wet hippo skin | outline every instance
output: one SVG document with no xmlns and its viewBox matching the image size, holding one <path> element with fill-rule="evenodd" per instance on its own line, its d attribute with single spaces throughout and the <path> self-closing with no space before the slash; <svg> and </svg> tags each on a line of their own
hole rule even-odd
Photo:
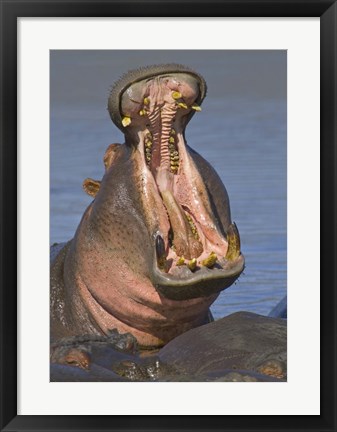
<svg viewBox="0 0 337 432">
<path fill-rule="evenodd" d="M 62 365 L 51 363 L 51 381 L 217 381 L 244 381 L 248 382 L 265 381 L 286 381 L 286 323 L 284 319 L 271 318 L 247 312 L 239 312 L 208 324 L 191 330 L 176 338 L 161 349 L 145 356 L 139 351 L 134 351 L 134 346 L 130 343 L 132 336 L 121 335 L 121 343 L 118 350 L 114 342 L 89 340 L 83 343 L 83 338 L 78 340 L 73 346 L 90 356 L 90 364 L 83 366 L 72 366 L 66 363 Z M 118 342 L 118 337 L 115 333 L 113 341 Z M 61 343 L 59 349 L 63 349 Z"/>
<path fill-rule="evenodd" d="M 281 378 L 286 378 L 286 359 L 287 347 L 286 343 L 287 327 L 285 320 L 267 317 L 247 312 L 238 312 L 197 329 L 193 329 L 177 338 L 160 350 L 159 357 L 162 361 L 191 374 L 200 375 L 212 373 L 216 375 L 217 371 L 232 369 L 233 370 L 246 370 Z"/>
<path fill-rule="evenodd" d="M 105 170 L 102 180 L 85 179 L 83 188 L 94 199 L 85 212 L 73 239 L 57 252 L 51 264 L 51 339 L 53 343 L 62 338 L 81 335 L 106 335 L 113 329 L 133 335 L 141 347 L 161 347 L 184 332 L 209 322 L 209 308 L 221 291 L 231 285 L 244 270 L 244 258 L 241 252 L 239 233 L 231 218 L 229 200 L 226 189 L 212 167 L 186 144 L 185 128 L 194 114 L 200 115 L 202 101 L 206 95 L 206 82 L 200 75 L 185 66 L 170 64 L 148 67 L 127 73 L 114 85 L 108 100 L 108 109 L 112 120 L 125 136 L 125 144 L 110 144 L 103 158 Z"/>
</svg>

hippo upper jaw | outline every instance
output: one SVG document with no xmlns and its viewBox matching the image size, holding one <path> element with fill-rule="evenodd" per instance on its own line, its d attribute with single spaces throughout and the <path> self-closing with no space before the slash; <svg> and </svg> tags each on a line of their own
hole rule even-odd
<svg viewBox="0 0 337 432">
<path fill-rule="evenodd" d="M 240 238 L 235 224 L 231 223 L 228 196 L 219 178 L 212 172 L 209 176 L 215 178 L 212 184 L 207 184 L 208 179 L 203 177 L 203 167 L 198 166 L 185 141 L 185 128 L 193 114 L 201 110 L 200 105 L 205 95 L 206 88 L 203 78 L 187 70 L 175 70 L 168 68 L 167 72 L 159 70 L 151 75 L 151 70 L 142 71 L 138 78 L 126 85 L 124 78 L 119 94 L 115 88 L 110 99 L 119 101 L 111 104 L 110 114 L 118 127 L 122 128 L 126 138 L 126 146 L 130 149 L 135 168 L 135 180 L 142 188 L 140 194 L 154 251 L 153 265 L 150 274 L 151 282 L 164 297 L 175 300 L 183 300 L 208 296 L 219 292 L 232 284 L 242 272 L 244 267 L 244 259 L 240 251 Z M 215 187 L 221 198 L 216 201 L 212 199 L 212 191 Z"/>
</svg>

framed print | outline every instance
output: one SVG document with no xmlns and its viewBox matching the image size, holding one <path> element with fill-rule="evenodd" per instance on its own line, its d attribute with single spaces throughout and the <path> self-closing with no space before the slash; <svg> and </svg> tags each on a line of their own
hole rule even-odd
<svg viewBox="0 0 337 432">
<path fill-rule="evenodd" d="M 31 2 L 1 1 L 2 60 L 1 155 L 2 166 L 1 333 L 1 430 L 278 430 L 335 430 L 336 341 L 335 262 L 336 31 L 337 7 L 334 1 L 274 2 L 180 2 L 178 11 L 176 2 Z M 227 220 L 215 196 L 208 214 L 200 194 L 192 200 L 194 190 L 218 190 L 218 185 L 204 164 L 194 172 L 185 149 L 184 140 L 214 167 L 228 190 L 233 220 L 237 221 L 246 268 L 237 285 L 219 295 L 210 308 L 216 322 L 185 329 L 166 340 L 162 333 L 146 328 L 150 338 L 128 327 L 139 345 L 156 345 L 161 379 L 156 379 L 150 354 L 138 361 L 151 366 L 134 374 L 136 359 L 130 353 L 118 363 L 126 368 L 103 367 L 93 350 L 86 352 L 73 345 L 74 334 L 63 333 L 67 319 L 75 323 L 77 310 L 82 321 L 74 325 L 87 329 L 104 324 L 94 318 L 94 311 L 75 297 L 78 308 L 49 322 L 49 271 L 54 278 L 54 261 L 49 265 L 49 246 L 81 235 L 88 214 L 103 214 L 95 209 L 101 201 L 111 172 L 111 190 L 117 191 L 112 202 L 114 219 L 108 225 L 114 239 L 129 238 L 114 255 L 113 261 L 137 270 L 130 273 L 120 270 L 126 280 L 143 280 L 150 270 L 142 271 L 153 255 L 165 281 L 187 271 L 197 287 L 198 274 L 204 282 L 214 270 L 220 272 L 236 259 L 243 260 L 235 224 Z M 265 369 L 240 359 L 218 366 L 217 356 L 236 357 L 227 347 L 230 331 L 219 330 L 222 320 L 241 312 L 287 326 L 287 338 L 281 329 L 274 330 L 271 346 L 281 331 L 286 348 L 270 361 L 266 334 L 259 333 L 259 344 L 267 344 L 264 354 Z M 110 312 L 120 296 L 109 303 L 103 285 L 109 273 L 103 258 L 91 255 L 96 231 L 106 240 L 107 232 L 93 229 L 92 219 L 85 243 L 82 239 L 73 250 L 76 256 L 63 264 L 72 276 L 80 263 L 101 280 L 92 298 Z M 160 193 L 135 194 L 132 169 L 122 144 L 125 135 L 126 148 L 133 148 L 136 135 L 143 142 L 138 170 L 153 178 Z M 241 322 L 235 321 L 232 343 L 240 344 L 240 358 L 252 362 L 257 356 L 248 326 L 240 335 Z M 153 286 L 175 306 L 178 295 L 196 303 L 194 294 L 181 283 L 178 288 L 161 280 Z M 161 94 L 162 138 L 168 129 L 169 168 L 164 169 L 166 153 L 157 146 L 156 112 L 151 103 Z M 226 225 L 223 250 L 220 235 L 213 242 L 202 223 L 209 215 Z M 171 235 L 152 236 L 154 252 L 142 246 L 156 216 L 162 233 L 168 219 Z M 288 293 L 288 319 L 267 317 L 271 308 Z M 185 133 L 186 117 L 179 123 L 178 109 L 195 114 Z M 128 297 L 139 301 L 132 313 L 136 323 L 141 321 L 139 292 Z M 182 352 L 187 352 L 183 365 L 191 374 L 177 377 Z M 153 305 L 153 296 L 147 304 L 146 314 L 167 312 Z M 179 244 L 179 232 L 190 238 L 188 250 Z M 63 342 L 61 356 L 53 336 L 54 328 Z M 120 280 L 117 292 L 128 292 L 130 285 Z M 58 285 L 50 303 L 60 307 Z M 127 296 L 119 306 L 115 318 L 127 309 Z M 77 275 L 69 285 L 84 291 Z M 49 361 L 49 332 L 52 336 L 52 368 Z M 111 336 L 130 348 L 130 339 L 119 339 L 115 333 Z M 189 309 L 185 307 L 181 322 L 188 322 Z M 175 115 L 167 127 L 169 112 L 174 105 Z M 203 93 L 204 77 L 209 88 L 206 100 Z M 130 68 L 138 71 L 119 79 Z M 126 329 L 114 321 L 121 334 Z M 151 66 L 164 63 L 166 70 Z M 119 207 L 123 218 L 115 218 Z M 159 320 L 154 314 L 148 322 Z"/>
<path fill-rule="evenodd" d="M 248 339 L 242 347 L 236 346 L 241 357 L 234 356 L 232 344 L 231 356 L 236 372 L 223 375 L 214 369 L 231 369 L 230 360 L 223 364 L 225 334 L 229 335 L 231 326 L 238 331 L 248 317 L 250 327 L 256 315 L 234 316 L 235 326 L 218 319 L 239 312 L 237 303 L 245 304 L 244 311 L 266 316 L 286 294 L 286 75 L 286 50 L 125 50 L 50 50 L 50 126 L 51 130 L 50 153 L 50 232 L 52 248 L 57 250 L 74 235 L 77 223 L 86 238 L 87 228 L 81 214 L 87 206 L 95 212 L 109 177 L 115 186 L 106 188 L 110 199 L 102 198 L 102 203 L 109 203 L 114 190 L 117 194 L 113 200 L 114 212 L 104 205 L 100 213 L 108 212 L 109 227 L 104 236 L 104 243 L 110 235 L 113 248 L 100 262 L 107 261 L 99 277 L 99 264 L 95 265 L 95 280 L 106 279 L 106 265 L 112 278 L 101 294 L 120 290 L 124 293 L 122 304 L 115 298 L 109 314 L 117 331 L 129 329 L 148 356 L 146 364 L 129 352 L 124 360 L 132 363 L 132 370 L 124 370 L 120 352 L 110 354 L 116 379 L 146 380 L 147 370 L 151 371 L 148 379 L 202 382 L 221 379 L 240 379 L 238 369 L 250 367 L 252 359 L 243 361 L 243 349 L 248 353 Z M 168 98 L 167 114 L 162 101 L 150 103 L 150 95 L 143 97 L 147 103 L 138 118 L 124 117 L 131 123 L 124 127 L 111 116 L 118 126 L 112 129 L 108 113 L 113 111 L 114 89 L 109 97 L 109 111 L 105 110 L 105 97 L 112 78 L 123 76 L 123 70 L 135 70 L 122 77 L 122 84 L 135 74 L 161 73 L 153 79 L 138 82 L 145 87 L 169 79 L 170 86 L 175 86 L 175 80 L 180 79 L 188 85 L 188 72 L 206 83 L 207 96 L 194 104 L 173 92 L 173 99 Z M 84 352 L 75 345 L 71 348 L 58 336 L 68 330 L 65 326 L 59 327 L 60 314 L 53 299 L 51 332 L 53 365 L 50 380 L 57 381 L 74 378 L 66 377 L 67 349 L 73 363 L 75 354 L 84 359 L 91 352 L 91 371 L 96 370 L 93 352 L 99 349 L 96 342 Z M 209 352 L 206 345 L 189 346 L 188 358 L 193 359 L 195 374 L 190 363 L 179 364 L 188 374 L 169 371 L 170 367 L 178 364 L 179 337 L 198 339 L 203 338 L 193 321 L 209 314 L 209 308 L 215 320 L 213 334 L 222 335 L 220 345 L 207 336 L 208 343 L 218 345 L 219 360 L 213 352 L 211 369 L 205 368 L 206 362 L 201 352 Z M 277 343 L 274 335 L 272 345 L 281 347 L 278 354 L 264 345 L 265 361 L 258 356 L 257 369 L 263 370 L 263 362 L 274 362 L 276 376 L 265 378 L 286 381 L 286 327 L 282 321 L 276 324 L 283 335 Z M 201 216 L 209 223 L 218 217 L 229 232 L 240 241 L 240 231 L 254 233 L 243 237 L 244 252 L 230 260 L 221 258 L 226 256 L 221 233 L 212 236 Z M 195 169 L 184 152 L 187 145 L 204 158 L 219 174 L 227 190 L 229 206 L 221 205 L 226 199 L 220 192 L 220 182 L 210 173 L 202 180 L 197 180 L 207 165 Z M 144 151 L 139 157 L 132 151 L 126 159 L 117 156 L 135 145 L 129 134 L 142 121 L 148 124 L 142 144 Z M 215 211 L 206 213 L 207 200 L 199 199 L 197 206 L 189 197 L 196 190 L 201 191 L 212 181 Z M 155 265 L 161 271 L 146 279 L 153 266 L 146 264 L 162 240 L 170 244 Z M 153 132 L 160 126 L 159 120 L 151 120 L 151 109 L 159 114 L 158 104 L 165 116 L 161 126 L 166 129 L 167 120 L 173 129 L 160 140 Z M 194 107 L 194 115 L 185 127 L 185 140 L 179 130 L 178 121 L 188 103 Z M 170 236 L 166 237 L 167 221 L 153 184 L 153 175 L 170 212 Z M 51 266 L 52 292 L 58 297 L 58 263 L 56 257 Z M 159 299 L 153 289 L 157 276 L 163 274 L 172 281 L 172 285 L 159 285 Z M 138 315 L 137 325 L 117 319 L 122 309 L 127 316 Z M 139 199 L 142 203 L 135 221 L 133 212 L 128 218 L 127 201 L 134 210 Z M 150 184 L 136 189 L 139 169 Z M 130 260 L 136 263 L 143 254 L 147 258 L 137 270 L 131 270 Z M 183 226 L 177 218 L 177 211 L 181 218 L 188 207 L 188 227 Z M 135 297 L 146 306 L 146 314 L 129 299 Z M 155 152 L 160 147 L 169 149 L 169 159 Z M 124 278 L 139 280 L 134 289 L 124 282 Z M 215 128 L 223 138 L 210 144 Z M 124 178 L 124 172 L 132 160 L 136 167 Z M 165 162 L 168 166 L 164 169 L 166 182 L 159 177 L 160 169 Z M 240 277 L 245 262 L 249 262 L 250 272 Z M 225 216 L 230 208 L 234 223 L 228 224 Z M 88 367 L 81 373 L 84 379 L 92 379 Z M 136 292 L 143 277 L 145 294 Z M 92 261 L 91 246 L 82 259 Z M 147 235 L 138 224 L 148 220 Z M 104 181 L 94 179 L 101 178 L 102 157 L 105 169 Z M 258 276 L 262 261 L 265 268 L 264 277 Z M 88 177 L 94 158 L 97 169 Z M 256 178 L 247 189 L 245 178 Z M 163 324 L 157 314 L 158 306 L 162 308 Z M 172 94 L 172 89 L 165 84 L 163 93 Z M 128 198 L 118 192 L 117 183 L 124 190 Z M 243 375 L 241 379 L 263 379 L 257 377 Z M 151 245 L 154 237 L 155 241 L 146 253 L 145 243 Z M 245 125 L 245 136 L 237 134 Z M 78 240 L 80 249 L 88 241 Z M 78 188 L 84 180 L 85 193 Z M 82 93 L 85 87 L 90 94 L 88 98 Z M 140 329 L 142 320 L 147 327 L 146 331 Z M 202 291 L 206 285 L 205 297 L 213 296 L 206 301 Z M 149 327 L 149 321 L 155 318 L 157 322 Z M 119 236 L 122 248 L 117 252 Z M 148 67 L 161 62 L 164 66 Z M 68 131 L 76 130 L 76 138 Z M 99 231 L 102 223 L 94 224 Z M 168 322 L 167 315 L 176 317 Z M 83 253 L 79 251 L 73 253 L 78 257 Z M 123 273 L 123 280 L 118 280 L 118 275 Z M 250 350 L 257 350 L 253 342 Z M 241 210 L 245 201 L 247 210 Z M 189 276 L 193 282 L 186 285 Z M 228 126 L 219 125 L 220 120 Z"/>
</svg>

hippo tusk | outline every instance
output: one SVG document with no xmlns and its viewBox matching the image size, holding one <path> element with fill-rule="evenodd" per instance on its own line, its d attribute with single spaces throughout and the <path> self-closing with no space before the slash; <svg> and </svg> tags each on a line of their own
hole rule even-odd
<svg viewBox="0 0 337 432">
<path fill-rule="evenodd" d="M 227 232 L 228 249 L 226 254 L 225 259 L 229 261 L 233 261 L 237 259 L 240 255 L 241 254 L 240 249 L 240 239 L 239 232 L 235 223 L 233 221 L 233 223 L 229 225 Z"/>
</svg>

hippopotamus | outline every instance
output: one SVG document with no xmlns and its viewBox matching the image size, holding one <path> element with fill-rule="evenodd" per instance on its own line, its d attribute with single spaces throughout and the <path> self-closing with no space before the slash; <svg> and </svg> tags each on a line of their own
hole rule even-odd
<svg viewBox="0 0 337 432">
<path fill-rule="evenodd" d="M 159 350 L 140 352 L 137 348 L 137 342 L 131 334 L 119 334 L 115 330 L 105 337 L 92 335 L 62 339 L 52 345 L 51 366 L 51 381 L 245 381 L 249 382 L 264 381 L 285 381 L 287 377 L 287 325 L 285 319 L 263 316 L 249 312 L 237 312 L 213 322 L 190 330 L 172 340 Z"/>
<path fill-rule="evenodd" d="M 243 271 L 245 263 L 241 250 L 239 232 L 231 217 L 228 194 L 219 176 L 207 161 L 186 143 L 185 130 L 193 115 L 201 111 L 201 105 L 206 95 L 206 82 L 202 76 L 189 68 L 179 64 L 165 64 L 146 67 L 128 72 L 115 83 L 108 98 L 108 111 L 113 122 L 125 135 L 125 144 L 110 144 L 103 158 L 105 171 L 101 181 L 86 179 L 82 187 L 94 198 L 84 213 L 74 237 L 58 253 L 51 266 L 51 341 L 78 335 L 107 335 L 113 329 L 133 335 L 141 348 L 161 347 L 182 333 L 211 321 L 209 308 L 222 291 L 234 283 Z"/>
</svg>

